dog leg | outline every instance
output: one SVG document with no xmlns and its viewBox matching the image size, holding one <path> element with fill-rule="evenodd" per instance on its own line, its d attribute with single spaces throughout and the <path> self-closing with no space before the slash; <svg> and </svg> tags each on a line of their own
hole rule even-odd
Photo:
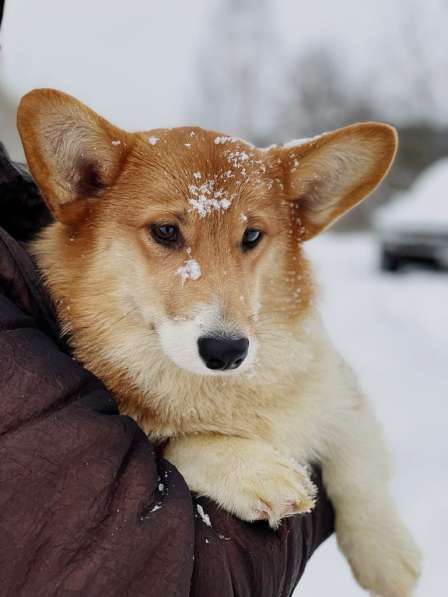
<svg viewBox="0 0 448 597">
<path fill-rule="evenodd" d="M 389 465 L 381 430 L 367 404 L 360 398 L 357 405 L 348 412 L 339 415 L 346 417 L 345 422 L 333 438 L 329 451 L 329 455 L 323 463 L 324 482 L 336 512 L 336 529 L 339 546 L 349 561 L 354 575 L 361 586 L 380 597 L 411 597 L 420 572 L 420 553 L 410 534 L 401 521 L 398 511 L 389 493 Z"/>
<path fill-rule="evenodd" d="M 247 521 L 266 519 L 273 528 L 277 527 L 282 518 L 298 513 L 309 511 L 314 506 L 315 488 L 308 476 L 307 470 L 292 459 L 276 451 L 267 443 L 258 440 L 208 434 L 204 435 L 187 436 L 171 439 L 165 451 L 165 457 L 179 469 L 191 490 L 211 498 L 223 508 L 240 518 Z"/>
</svg>

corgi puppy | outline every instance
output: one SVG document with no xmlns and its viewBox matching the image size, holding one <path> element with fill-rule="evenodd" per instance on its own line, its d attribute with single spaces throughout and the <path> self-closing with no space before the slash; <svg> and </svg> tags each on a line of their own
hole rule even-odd
<svg viewBox="0 0 448 597">
<path fill-rule="evenodd" d="M 265 519 L 275 529 L 283 518 L 312 509 L 316 495 L 305 465 L 320 463 L 324 483 L 335 508 L 337 539 L 361 586 L 381 597 L 409 597 L 419 574 L 419 551 L 402 523 L 389 491 L 390 470 L 381 429 L 351 369 L 334 348 L 322 325 L 316 303 L 316 288 L 303 245 L 372 192 L 387 173 L 398 147 L 395 129 L 379 122 L 356 124 L 307 140 L 261 150 L 240 139 L 193 127 L 129 133 L 117 128 L 73 98 L 56 90 L 34 90 L 22 99 L 18 112 L 18 126 L 30 170 L 55 218 L 31 247 L 56 306 L 63 331 L 69 337 L 74 355 L 106 384 L 117 400 L 121 412 L 132 416 L 155 443 L 168 441 L 164 456 L 178 467 L 192 490 L 212 498 L 222 507 L 245 521 Z"/>
</svg>

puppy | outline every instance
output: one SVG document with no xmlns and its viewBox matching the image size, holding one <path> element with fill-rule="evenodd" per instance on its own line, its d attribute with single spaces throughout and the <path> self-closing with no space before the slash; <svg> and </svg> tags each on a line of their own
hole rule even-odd
<svg viewBox="0 0 448 597">
<path fill-rule="evenodd" d="M 396 153 L 397 137 L 393 127 L 376 123 L 357 124 L 301 142 L 261 149 L 241 140 L 198 128 L 160 129 L 134 135 L 120 130 L 71 97 L 53 90 L 34 90 L 22 99 L 18 113 L 18 127 L 32 174 L 56 220 L 31 247 L 57 308 L 58 316 L 76 357 L 105 382 L 118 401 L 121 412 L 132 415 L 154 442 L 169 440 L 164 455 L 179 468 L 190 488 L 215 500 L 221 506 L 247 522 L 266 518 L 274 529 L 286 517 L 312 509 L 316 493 L 304 464 L 321 463 L 325 485 L 335 507 L 337 540 L 361 586 L 382 597 L 410 597 L 419 572 L 419 553 L 403 523 L 389 493 L 389 465 L 380 427 L 353 373 L 329 341 L 317 311 L 312 272 L 302 246 L 367 196 L 384 178 Z"/>
</svg>

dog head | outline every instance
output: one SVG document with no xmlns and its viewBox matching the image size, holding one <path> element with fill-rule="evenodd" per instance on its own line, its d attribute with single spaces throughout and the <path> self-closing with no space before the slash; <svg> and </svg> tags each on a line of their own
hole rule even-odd
<svg viewBox="0 0 448 597">
<path fill-rule="evenodd" d="M 57 222 L 46 232 L 47 244 L 37 244 L 37 253 L 59 307 L 60 316 L 82 358 L 98 371 L 100 362 L 134 371 L 136 381 L 152 363 L 172 372 L 172 367 L 198 375 L 226 375 L 246 372 L 258 357 L 273 358 L 278 345 L 277 329 L 287 334 L 311 304 L 313 291 L 307 263 L 301 246 L 366 197 L 383 179 L 396 153 L 396 132 L 388 125 L 373 123 L 358 124 L 290 145 L 259 149 L 239 139 L 196 128 L 163 129 L 133 134 L 121 131 L 70 96 L 51 90 L 35 90 L 23 98 L 18 111 L 18 125 L 30 170 Z"/>
</svg>

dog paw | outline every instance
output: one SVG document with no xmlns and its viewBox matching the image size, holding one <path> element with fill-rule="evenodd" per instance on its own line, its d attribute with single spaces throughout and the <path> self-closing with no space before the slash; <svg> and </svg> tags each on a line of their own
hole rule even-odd
<svg viewBox="0 0 448 597">
<path fill-rule="evenodd" d="M 202 450 L 196 450 L 193 443 L 183 440 L 169 448 L 166 456 L 180 470 L 190 489 L 215 501 L 224 509 L 245 521 L 267 520 L 272 528 L 277 528 L 283 518 L 310 511 L 314 506 L 316 489 L 309 477 L 307 470 L 292 459 L 277 452 L 267 444 L 253 440 L 223 438 L 203 444 Z"/>
<path fill-rule="evenodd" d="M 384 520 L 377 520 L 377 527 L 372 519 L 368 528 L 359 528 L 341 529 L 339 524 L 337 531 L 339 545 L 350 563 L 354 576 L 362 587 L 369 591 L 372 597 L 412 597 L 421 571 L 421 555 L 413 539 L 405 527 L 399 521 L 393 522 Z"/>
<path fill-rule="evenodd" d="M 283 518 L 311 511 L 315 504 L 316 489 L 310 479 L 306 469 L 296 464 L 282 461 L 281 456 L 264 465 L 263 469 L 255 466 L 253 472 L 248 468 L 240 480 L 240 484 L 236 487 L 233 495 L 222 505 L 240 518 L 248 521 L 267 520 L 272 528 L 277 528 Z"/>
</svg>

